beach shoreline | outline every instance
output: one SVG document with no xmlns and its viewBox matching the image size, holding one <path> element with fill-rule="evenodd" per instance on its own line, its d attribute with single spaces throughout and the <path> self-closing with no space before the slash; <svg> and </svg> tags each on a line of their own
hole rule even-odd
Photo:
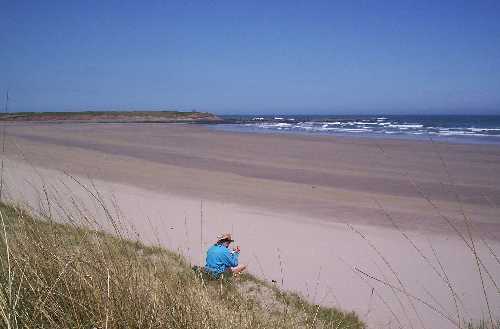
<svg viewBox="0 0 500 329">
<path fill-rule="evenodd" d="M 15 144 L 22 148 L 25 155 L 37 166 L 68 171 L 72 173 L 164 192 L 174 191 L 178 195 L 233 203 L 316 218 L 326 221 L 391 226 L 385 217 L 384 210 L 390 211 L 403 228 L 448 232 L 448 227 L 425 198 L 430 198 L 446 216 L 461 219 L 460 202 L 465 207 L 480 229 L 500 240 L 500 227 L 496 205 L 500 204 L 500 177 L 494 173 L 500 171 L 500 148 L 492 145 L 469 145 L 386 140 L 376 141 L 317 136 L 252 135 L 214 131 L 201 126 L 147 124 L 79 125 L 63 125 L 9 126 L 9 134 L 16 142 L 8 146 L 7 152 L 19 157 Z M 382 204 L 383 210 L 375 200 Z"/>
<path fill-rule="evenodd" d="M 500 144 L 500 116 L 476 115 L 472 116 L 458 115 L 334 115 L 298 115 L 272 116 L 268 115 L 264 116 L 221 116 L 226 121 L 210 128 L 221 131 L 230 131 L 242 133 L 311 135 L 334 136 L 338 138 L 350 138 L 388 140 L 410 140 L 431 141 L 462 144 Z"/>
</svg>

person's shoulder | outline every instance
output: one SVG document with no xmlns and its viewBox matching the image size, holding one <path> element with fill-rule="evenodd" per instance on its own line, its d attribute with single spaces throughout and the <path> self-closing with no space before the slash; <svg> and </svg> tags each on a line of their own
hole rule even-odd
<svg viewBox="0 0 500 329">
<path fill-rule="evenodd" d="M 213 244 L 215 245 L 212 245 L 209 249 L 221 251 L 223 251 L 228 248 L 226 248 L 222 245 L 218 244 Z"/>
<path fill-rule="evenodd" d="M 229 249 L 223 245 L 219 244 L 215 244 L 210 248 L 212 248 L 218 251 L 219 252 L 224 252 L 229 251 Z"/>
</svg>

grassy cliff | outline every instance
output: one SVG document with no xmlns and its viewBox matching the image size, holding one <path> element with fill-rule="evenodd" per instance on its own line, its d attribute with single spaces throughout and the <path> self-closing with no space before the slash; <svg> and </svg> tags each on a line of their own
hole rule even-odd
<svg viewBox="0 0 500 329">
<path fill-rule="evenodd" d="M 0 203 L 1 224 L 0 255 L 1 268 L 0 277 L 0 327 L 9 328 L 357 328 L 365 327 L 355 314 L 310 304 L 298 295 L 286 293 L 273 286 L 248 275 L 216 281 L 211 280 L 193 271 L 181 256 L 159 247 L 146 246 L 139 242 L 91 230 L 75 223 L 57 224 L 46 218 L 36 218 L 20 208 Z"/>
<path fill-rule="evenodd" d="M 83 112 L 30 112 L 0 113 L 0 121 L 27 122 L 63 122 L 67 121 L 78 122 L 218 122 L 222 120 L 211 113 L 191 111 L 190 112 L 172 111 L 87 111 Z"/>
</svg>

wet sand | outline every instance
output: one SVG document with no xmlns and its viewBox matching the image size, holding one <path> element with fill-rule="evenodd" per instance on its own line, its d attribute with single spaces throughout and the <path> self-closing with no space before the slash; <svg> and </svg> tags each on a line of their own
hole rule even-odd
<svg viewBox="0 0 500 329">
<path fill-rule="evenodd" d="M 41 206 L 43 198 L 32 196 L 34 189 L 23 183 L 29 175 L 32 181 L 38 178 L 33 172 L 43 172 L 46 181 L 68 180 L 62 170 L 83 179 L 90 177 L 115 200 L 123 214 L 143 237 L 153 242 L 158 236 L 164 245 L 181 251 L 194 262 L 200 262 L 201 251 L 220 230 L 233 231 L 243 248 L 242 261 L 249 263 L 254 274 L 281 282 L 281 272 L 285 272 L 284 287 L 302 292 L 313 301 L 357 311 L 372 326 L 398 327 L 393 311 L 405 327 L 422 327 L 414 308 L 426 324 L 439 324 L 440 328 L 453 327 L 450 322 L 428 310 L 425 305 L 404 297 L 401 303 L 391 289 L 368 279 L 352 269 L 356 267 L 398 284 L 393 273 L 375 250 L 356 230 L 366 236 L 392 265 L 410 292 L 434 303 L 436 299 L 449 314 L 454 314 L 448 288 L 431 267 L 394 226 L 407 233 L 424 254 L 438 267 L 429 243 L 434 246 L 465 300 L 463 309 L 474 319 L 486 311 L 472 254 L 449 223 L 465 234 L 464 216 L 470 220 L 474 236 L 491 242 L 479 246 L 493 277 L 500 277 L 500 268 L 487 247 L 500 254 L 500 147 L 492 145 L 467 145 L 409 141 L 354 139 L 319 136 L 259 135 L 214 131 L 202 126 L 151 124 L 20 124 L 8 126 L 6 155 L 8 159 L 9 186 L 13 199 L 24 199 Z M 494 287 L 489 287 L 492 305 L 498 307 L 500 301 Z M 199 219 L 201 209 L 204 213 L 204 230 L 200 231 Z M 384 300 L 395 308 L 391 313 Z"/>
<path fill-rule="evenodd" d="M 409 141 L 353 139 L 325 137 L 238 134 L 212 131 L 202 126 L 120 124 L 91 124 L 87 125 L 56 125 L 14 126 L 8 128 L 9 138 L 14 138 L 26 156 L 34 165 L 68 171 L 80 175 L 123 183 L 163 192 L 171 192 L 188 197 L 221 201 L 304 215 L 330 222 L 344 222 L 386 226 L 391 225 L 381 208 L 386 209 L 403 228 L 447 232 L 449 228 L 433 207 L 423 196 L 432 199 L 442 212 L 457 220 L 457 226 L 463 221 L 461 207 L 479 229 L 489 234 L 489 238 L 500 239 L 500 223 L 498 219 L 500 200 L 500 147 L 489 145 L 464 145 Z M 13 143 L 8 143 L 8 153 L 19 154 Z"/>
</svg>

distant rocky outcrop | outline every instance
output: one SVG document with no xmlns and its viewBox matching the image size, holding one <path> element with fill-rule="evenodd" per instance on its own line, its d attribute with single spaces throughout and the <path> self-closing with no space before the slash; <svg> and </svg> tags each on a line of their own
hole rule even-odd
<svg viewBox="0 0 500 329">
<path fill-rule="evenodd" d="M 0 114 L 0 121 L 21 122 L 104 122 L 174 122 L 197 123 L 216 123 L 223 120 L 212 113 L 191 111 L 190 112 L 172 111 L 87 111 L 83 112 L 28 112 L 4 113 Z"/>
</svg>

